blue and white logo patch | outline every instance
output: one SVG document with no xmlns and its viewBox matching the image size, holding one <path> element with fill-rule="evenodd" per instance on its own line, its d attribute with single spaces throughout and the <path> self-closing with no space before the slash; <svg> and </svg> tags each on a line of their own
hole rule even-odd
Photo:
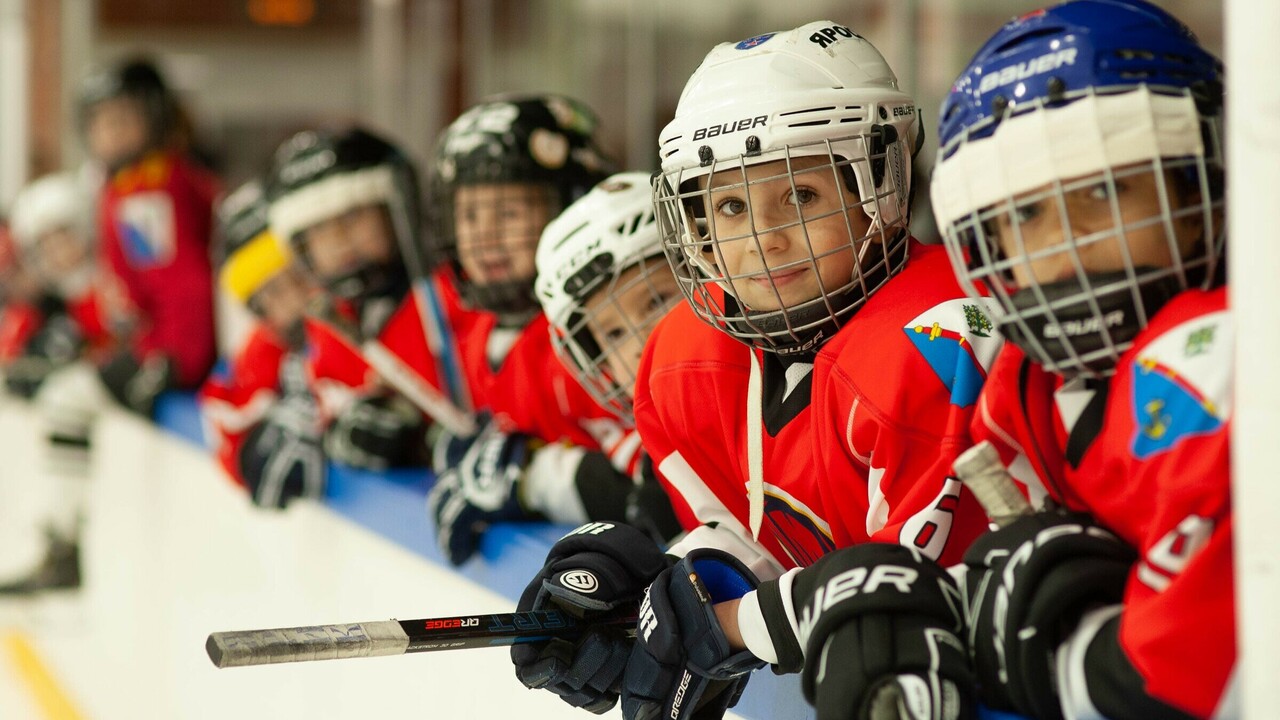
<svg viewBox="0 0 1280 720">
<path fill-rule="evenodd" d="M 760 45 L 772 38 L 777 33 L 767 33 L 742 40 L 733 47 L 739 50 L 746 50 L 751 49 Z"/>
<path fill-rule="evenodd" d="M 166 192 L 143 192 L 128 197 L 122 200 L 119 207 L 116 227 L 126 261 L 132 268 L 141 270 L 168 265 L 173 259 L 175 252 L 175 228 L 173 202 Z"/>
</svg>

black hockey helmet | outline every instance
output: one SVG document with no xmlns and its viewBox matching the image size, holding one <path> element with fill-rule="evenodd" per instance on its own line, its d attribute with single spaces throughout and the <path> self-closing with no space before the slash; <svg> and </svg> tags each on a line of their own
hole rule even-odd
<svg viewBox="0 0 1280 720">
<path fill-rule="evenodd" d="M 92 110 L 98 104 L 115 98 L 124 97 L 134 99 L 141 106 L 149 131 L 149 149 L 163 145 L 177 125 L 179 113 L 177 100 L 155 64 L 147 58 L 131 58 L 91 73 L 82 81 L 79 98 L 79 114 L 82 128 L 86 126 Z"/>
<path fill-rule="evenodd" d="M 271 177 L 269 218 L 272 230 L 309 268 L 312 262 L 301 243 L 304 230 L 361 206 L 379 204 L 386 208 L 401 261 L 379 267 L 367 267 L 339 277 L 318 278 L 332 294 L 349 299 L 400 292 L 407 287 L 408 275 L 406 267 L 423 268 L 419 239 L 422 229 L 420 186 L 412 162 L 396 145 L 360 127 L 339 131 L 302 131 L 284 142 L 277 151 Z"/>
<path fill-rule="evenodd" d="M 453 199 L 459 186 L 510 183 L 546 186 L 551 192 L 552 216 L 583 195 L 612 172 L 612 163 L 600 153 L 595 144 L 596 116 L 585 104 L 567 97 L 549 94 L 499 96 L 474 106 L 460 116 L 439 136 L 432 168 L 432 207 L 435 226 L 431 239 L 440 257 L 450 261 L 458 272 L 464 297 L 472 304 L 500 313 L 518 313 L 537 308 L 532 286 L 533 277 L 481 288 L 470 282 L 458 263 L 458 248 Z"/>
</svg>

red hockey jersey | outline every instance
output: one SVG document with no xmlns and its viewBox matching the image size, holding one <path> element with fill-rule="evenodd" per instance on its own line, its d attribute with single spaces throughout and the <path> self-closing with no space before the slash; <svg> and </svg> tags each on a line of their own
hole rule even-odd
<svg viewBox="0 0 1280 720">
<path fill-rule="evenodd" d="M 764 515 L 759 541 L 783 567 L 806 566 L 836 548 L 871 539 L 915 544 L 928 552 L 958 558 L 970 539 L 987 526 L 980 509 L 947 473 L 954 454 L 967 446 L 967 420 L 998 343 L 978 306 L 962 299 L 942 249 L 913 244 L 909 265 L 872 297 L 818 353 L 809 378 L 795 380 L 804 369 L 790 371 L 791 394 L 776 404 L 775 421 L 766 417 L 763 438 Z M 747 449 L 747 392 L 751 361 L 748 347 L 698 320 L 684 303 L 664 318 L 650 338 L 640 369 L 634 413 L 644 444 L 673 496 L 673 505 L 686 529 L 714 521 L 744 534 L 749 524 Z M 770 364 L 780 361 L 757 352 L 765 363 L 764 395 L 769 396 Z M 787 371 L 774 367 L 775 377 Z"/>
<path fill-rule="evenodd" d="M 437 339 L 444 352 L 433 354 L 428 343 L 420 304 L 413 293 L 407 294 L 379 332 L 378 340 L 431 386 L 449 396 L 448 388 L 460 386 L 465 390 L 461 370 L 450 370 L 457 361 L 457 336 L 464 332 L 478 314 L 463 307 L 448 270 L 437 270 L 428 281 L 436 304 L 426 311 L 440 314 L 431 318 L 452 333 L 452 339 Z M 308 370 L 323 418 L 332 419 L 358 398 L 369 394 L 384 383 L 363 357 L 360 350 L 348 333 L 323 320 L 309 317 L 305 320 L 308 345 Z M 451 372 L 456 372 L 458 378 L 453 384 L 442 381 Z M 468 398 L 454 397 L 454 403 L 465 407 Z"/>
<path fill-rule="evenodd" d="M 1060 693 L 1068 719 L 1088 714 L 1093 706 L 1106 707 L 1106 693 L 1145 693 L 1201 718 L 1211 716 L 1227 696 L 1236 654 L 1232 571 L 1229 445 L 1232 403 L 1233 331 L 1224 290 L 1184 292 L 1163 308 L 1122 357 L 1110 382 L 1061 379 L 1030 362 L 1017 347 L 1006 347 L 994 365 L 972 428 L 976 440 L 990 440 L 1037 506 L 1046 493 L 1071 509 L 1086 511 L 1136 549 L 1141 558 L 1131 571 L 1122 608 L 1105 608 L 1086 618 L 1059 654 Z M 1143 686 L 1128 689 L 1110 662 L 1120 656 L 1136 670 Z"/>
<path fill-rule="evenodd" d="M 138 317 L 131 348 L 140 359 L 159 352 L 173 359 L 178 386 L 193 387 L 203 380 L 216 356 L 210 247 L 213 205 L 219 188 L 213 177 L 178 154 L 156 152 L 116 173 L 107 183 L 100 205 L 100 243 L 109 268 L 123 285 Z"/>
<path fill-rule="evenodd" d="M 231 362 L 225 373 L 217 373 L 205 382 L 198 395 L 205 434 L 220 465 L 242 487 L 247 484 L 240 471 L 239 458 L 241 446 L 249 430 L 262 420 L 280 396 L 282 365 L 289 352 L 284 343 L 266 326 L 260 324 L 254 328 L 244 346 Z"/>
</svg>

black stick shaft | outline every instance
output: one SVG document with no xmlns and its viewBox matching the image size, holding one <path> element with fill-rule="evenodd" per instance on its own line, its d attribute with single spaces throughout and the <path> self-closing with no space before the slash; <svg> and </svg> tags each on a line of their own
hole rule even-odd
<svg viewBox="0 0 1280 720">
<path fill-rule="evenodd" d="M 591 627 L 614 626 L 634 630 L 636 617 L 630 613 L 604 618 L 585 623 L 557 610 L 406 620 L 392 620 L 345 624 L 211 633 L 206 643 L 206 649 L 213 663 L 219 668 L 291 662 L 394 655 L 409 653 L 510 645 L 559 638 L 575 638 Z"/>
</svg>

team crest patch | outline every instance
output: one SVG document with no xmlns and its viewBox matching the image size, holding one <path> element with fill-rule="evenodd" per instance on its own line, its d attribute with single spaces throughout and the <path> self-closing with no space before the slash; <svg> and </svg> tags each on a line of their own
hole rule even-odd
<svg viewBox="0 0 1280 720">
<path fill-rule="evenodd" d="M 735 49 L 742 50 L 747 50 L 759 46 L 773 37 L 777 33 L 767 33 L 742 40 L 735 45 Z"/>
<path fill-rule="evenodd" d="M 836 549 L 828 524 L 813 513 L 807 506 L 776 486 L 766 483 L 764 498 L 764 524 L 773 528 L 775 537 L 784 550 L 797 565 L 804 567 L 811 565 L 823 556 Z"/>
<path fill-rule="evenodd" d="M 1141 351 L 1132 368 L 1132 410 L 1135 428 L 1130 450 L 1137 459 L 1146 459 L 1173 447 L 1184 438 L 1212 433 L 1218 430 L 1226 423 L 1231 411 L 1231 350 L 1233 339 L 1225 311 L 1193 320 L 1167 332 Z"/>
<path fill-rule="evenodd" d="M 116 227 L 126 261 L 132 267 L 139 270 L 168 265 L 173 259 L 175 248 L 174 212 L 172 200 L 165 192 L 143 192 L 126 197 L 120 202 Z"/>
<path fill-rule="evenodd" d="M 907 337 L 951 394 L 951 404 L 961 407 L 967 407 L 975 403 L 986 378 L 987 371 L 1001 345 L 1000 336 L 991 332 L 992 324 L 988 318 L 988 310 L 983 300 L 952 300 L 937 305 L 916 318 L 903 329 Z"/>
</svg>

